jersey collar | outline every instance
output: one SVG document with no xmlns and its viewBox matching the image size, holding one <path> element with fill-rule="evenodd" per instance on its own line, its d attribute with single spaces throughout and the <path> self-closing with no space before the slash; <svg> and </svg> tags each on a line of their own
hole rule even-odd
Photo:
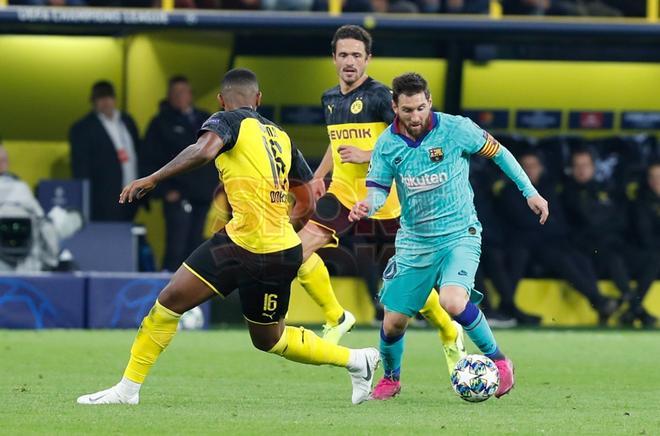
<svg viewBox="0 0 660 436">
<path fill-rule="evenodd" d="M 425 132 L 416 140 L 410 138 L 404 134 L 400 132 L 398 125 L 398 116 L 396 116 L 391 126 L 391 132 L 396 135 L 403 139 L 407 146 L 413 148 L 417 148 L 422 142 L 425 138 L 439 123 L 439 114 L 432 111 L 429 116 L 429 129 Z"/>
</svg>

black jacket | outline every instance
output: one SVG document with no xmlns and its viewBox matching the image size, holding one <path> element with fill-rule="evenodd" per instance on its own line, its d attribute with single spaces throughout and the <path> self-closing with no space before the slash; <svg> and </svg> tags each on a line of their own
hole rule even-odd
<svg viewBox="0 0 660 436">
<path fill-rule="evenodd" d="M 607 184 L 594 181 L 583 184 L 578 183 L 573 180 L 568 180 L 565 185 L 563 193 L 563 203 L 569 225 L 571 229 L 571 238 L 578 247 L 589 251 L 599 249 L 622 249 L 624 245 L 624 236 L 626 229 L 626 214 L 625 201 L 622 193 L 618 192 Z"/>
<path fill-rule="evenodd" d="M 70 130 L 69 137 L 71 153 L 72 176 L 77 179 L 88 179 L 90 183 L 91 221 L 131 221 L 137 210 L 137 204 L 120 205 L 117 200 L 123 187 L 123 180 L 122 171 L 115 147 L 96 113 L 92 111 L 73 125 Z M 127 114 L 121 112 L 121 118 L 132 137 L 138 162 L 138 175 L 145 174 L 140 169 L 141 161 L 141 147 L 135 121 Z"/>
<path fill-rule="evenodd" d="M 150 171 L 154 171 L 162 167 L 188 146 L 196 142 L 199 129 L 210 114 L 193 108 L 192 121 L 183 113 L 175 109 L 166 102 L 161 102 L 160 111 L 150 122 L 145 139 L 145 147 L 147 151 Z M 168 191 L 175 190 L 180 192 L 182 198 L 191 202 L 210 203 L 213 193 L 219 182 L 217 171 L 212 162 L 204 166 L 188 173 L 168 179 L 161 183 L 156 192 L 157 196 L 164 196 Z"/>
<path fill-rule="evenodd" d="M 502 191 L 499 205 L 504 221 L 508 227 L 508 242 L 519 246 L 544 248 L 539 244 L 552 244 L 566 242 L 568 237 L 568 230 L 565 217 L 557 194 L 556 185 L 546 176 L 542 176 L 541 180 L 535 187 L 541 196 L 545 198 L 548 202 L 550 213 L 549 218 L 543 226 L 539 222 L 539 216 L 533 213 L 516 185 L 510 182 Z"/>
<path fill-rule="evenodd" d="M 660 197 L 649 189 L 643 189 L 634 204 L 633 212 L 633 216 L 636 236 L 639 244 L 642 248 L 656 250 L 660 251 Z"/>
</svg>

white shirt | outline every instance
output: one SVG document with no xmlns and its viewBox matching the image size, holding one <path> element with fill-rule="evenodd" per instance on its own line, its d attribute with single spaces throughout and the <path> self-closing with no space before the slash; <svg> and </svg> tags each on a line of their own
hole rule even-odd
<svg viewBox="0 0 660 436">
<path fill-rule="evenodd" d="M 101 113 L 96 114 L 104 127 L 114 146 L 117 152 L 118 160 L 122 169 L 122 178 L 123 186 L 125 186 L 137 178 L 138 174 L 137 169 L 137 159 L 135 149 L 135 145 L 131 136 L 126 126 L 122 120 L 119 111 L 115 110 L 110 118 Z"/>
</svg>

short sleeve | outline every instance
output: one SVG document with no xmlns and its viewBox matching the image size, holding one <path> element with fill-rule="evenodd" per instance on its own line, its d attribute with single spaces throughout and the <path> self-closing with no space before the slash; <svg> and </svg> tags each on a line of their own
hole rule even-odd
<svg viewBox="0 0 660 436">
<path fill-rule="evenodd" d="M 389 125 L 393 122 L 395 115 L 392 108 L 392 93 L 388 88 L 383 87 L 379 92 L 378 99 L 379 97 L 379 114 L 382 121 Z"/>
<path fill-rule="evenodd" d="M 288 178 L 292 186 L 300 185 L 309 182 L 313 177 L 313 173 L 302 153 L 296 147 L 292 145 L 291 168 L 288 175 Z"/>
<path fill-rule="evenodd" d="M 236 140 L 235 135 L 229 124 L 223 112 L 217 112 L 207 119 L 203 124 L 197 134 L 198 138 L 208 131 L 215 133 L 223 142 L 223 146 L 220 153 L 224 152 L 230 149 L 234 146 Z"/>
<path fill-rule="evenodd" d="M 366 187 L 377 187 L 389 192 L 394 177 L 394 173 L 391 165 L 382 154 L 383 144 L 379 138 L 372 154 L 367 175 L 366 182 Z"/>
</svg>

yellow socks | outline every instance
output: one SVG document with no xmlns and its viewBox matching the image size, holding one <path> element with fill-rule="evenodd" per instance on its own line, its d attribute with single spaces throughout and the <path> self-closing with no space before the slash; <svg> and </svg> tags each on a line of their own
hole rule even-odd
<svg viewBox="0 0 660 436">
<path fill-rule="evenodd" d="M 420 311 L 420 312 L 433 326 L 439 330 L 439 334 L 444 345 L 455 343 L 458 333 L 456 328 L 452 322 L 452 319 L 446 311 L 439 305 L 439 296 L 437 291 L 433 288 L 424 306 Z"/>
<path fill-rule="evenodd" d="M 344 310 L 337 300 L 331 285 L 328 271 L 322 259 L 314 252 L 301 266 L 298 271 L 298 280 L 309 295 L 323 310 L 327 325 L 333 327 L 337 325 L 344 312 Z"/>
<path fill-rule="evenodd" d="M 124 373 L 124 377 L 136 383 L 143 383 L 149 371 L 162 351 L 168 346 L 177 330 L 178 323 L 181 315 L 174 312 L 166 308 L 157 301 L 148 314 L 143 320 L 133 344 L 130 359 Z"/>
<path fill-rule="evenodd" d="M 320 338 L 313 332 L 302 327 L 295 327 L 287 326 L 278 343 L 268 352 L 282 356 L 288 360 L 308 364 L 318 365 L 327 364 L 342 367 L 347 367 L 350 355 L 350 350 L 345 347 L 329 343 Z"/>
</svg>

